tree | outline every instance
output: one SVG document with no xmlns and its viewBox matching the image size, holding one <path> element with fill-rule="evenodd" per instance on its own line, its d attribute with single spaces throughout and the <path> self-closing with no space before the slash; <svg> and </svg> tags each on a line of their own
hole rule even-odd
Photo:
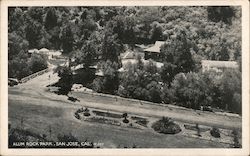
<svg viewBox="0 0 250 156">
<path fill-rule="evenodd" d="M 164 63 L 163 72 L 161 72 L 163 81 L 169 83 L 175 74 L 182 72 L 186 73 L 194 70 L 195 67 L 194 62 L 192 55 L 190 51 L 191 46 L 187 38 L 186 34 L 184 30 L 180 29 L 175 38 L 171 43 L 165 44 L 161 47 L 161 52 L 163 56 L 163 61 L 165 61 Z M 167 75 L 166 73 L 167 71 Z"/>
<path fill-rule="evenodd" d="M 64 53 L 68 53 L 72 52 L 73 48 L 73 44 L 74 40 L 72 31 L 70 26 L 68 25 L 64 27 L 61 33 L 62 48 Z"/>
<path fill-rule="evenodd" d="M 58 87 L 60 87 L 59 92 L 59 94 L 65 95 L 69 95 L 68 94 L 71 90 L 73 84 L 72 80 L 73 81 L 72 73 L 69 67 L 63 67 L 58 70 L 58 75 L 60 78 L 58 82 Z"/>
<path fill-rule="evenodd" d="M 158 40 L 162 40 L 163 34 L 163 28 L 162 27 L 158 22 L 154 21 L 151 25 L 152 29 L 150 30 L 151 38 L 150 36 L 151 42 L 154 42 Z"/>
<path fill-rule="evenodd" d="M 217 22 L 221 21 L 226 23 L 227 24 L 231 24 L 232 22 L 232 17 L 236 16 L 235 15 L 234 9 L 232 7 L 228 6 L 208 6 L 207 9 L 208 15 L 208 19 L 212 21 Z"/>
<path fill-rule="evenodd" d="M 113 94 L 116 93 L 119 85 L 118 68 L 118 64 L 116 62 L 112 62 L 108 60 L 108 61 L 105 62 L 102 67 L 104 79 L 103 80 L 103 92 L 105 93 L 109 93 Z"/>
<path fill-rule="evenodd" d="M 200 73 L 196 73 L 190 72 L 190 73 L 183 74 L 185 73 L 180 73 L 176 75 L 171 85 L 171 89 L 173 89 L 174 97 L 175 98 L 174 101 L 179 105 L 190 108 L 196 109 L 200 109 L 200 106 L 203 105 L 210 105 L 211 101 L 211 98 L 210 91 L 208 88 L 209 84 L 208 84 L 204 81 L 203 77 Z"/>
<path fill-rule="evenodd" d="M 28 41 L 21 36 L 15 31 L 14 32 L 8 33 L 8 60 L 10 60 L 14 59 L 14 57 L 20 53 L 24 53 L 28 51 L 29 43 Z"/>
<path fill-rule="evenodd" d="M 16 32 L 16 34 L 22 37 L 26 36 L 25 35 L 25 15 L 22 9 L 17 7 L 9 7 L 8 10 L 8 32 L 11 33 Z"/>
<path fill-rule="evenodd" d="M 101 54 L 101 44 L 103 40 L 102 35 L 98 32 L 94 32 L 87 41 L 84 42 L 82 46 L 80 51 L 75 52 L 74 56 L 73 56 L 76 60 L 75 62 L 78 64 L 82 64 L 84 68 L 88 68 L 89 66 L 94 65 L 99 61 L 99 57 Z"/>
<path fill-rule="evenodd" d="M 38 22 L 31 19 L 29 22 L 29 23 L 26 28 L 26 37 L 29 42 L 29 48 L 37 48 L 39 46 L 39 42 L 41 38 L 41 33 L 42 25 Z"/>
<path fill-rule="evenodd" d="M 129 66 L 127 70 L 128 70 L 121 74 L 120 79 L 121 79 L 120 84 L 120 86 L 118 90 L 118 93 L 120 96 L 133 98 L 142 100 L 146 100 L 154 102 L 160 102 L 161 100 L 160 94 L 161 90 L 161 85 L 157 82 L 159 82 L 159 76 L 156 72 L 156 68 L 154 64 L 149 64 L 140 69 L 136 68 L 137 66 L 138 65 L 133 65 Z"/>
<path fill-rule="evenodd" d="M 159 11 L 157 7 L 140 7 L 137 13 L 136 14 L 138 21 L 139 21 L 137 26 L 140 32 L 139 34 L 138 32 L 137 38 L 143 40 L 145 44 L 146 43 L 151 43 L 150 39 L 150 35 L 151 25 L 154 21 L 159 21 L 160 17 L 159 16 Z"/>
<path fill-rule="evenodd" d="M 164 64 L 162 68 L 161 67 L 160 75 L 161 73 L 161 78 L 163 81 L 165 83 L 169 86 L 172 81 L 174 77 L 177 73 L 177 69 L 176 71 L 177 66 L 173 64 L 166 62 L 164 62 Z"/>
<path fill-rule="evenodd" d="M 28 62 L 30 70 L 34 73 L 42 70 L 47 68 L 47 62 L 46 58 L 41 55 L 35 54 L 34 53 L 31 57 L 30 61 Z"/>
<path fill-rule="evenodd" d="M 48 41 L 50 44 L 50 48 L 56 49 L 60 49 L 61 44 L 60 33 L 60 27 L 58 26 L 56 26 L 52 28 L 48 31 L 47 31 L 49 35 Z"/>
<path fill-rule="evenodd" d="M 122 116 L 124 118 L 123 121 L 124 123 L 128 123 L 130 121 L 127 119 L 128 115 L 127 113 L 123 113 Z"/>
<path fill-rule="evenodd" d="M 95 69 L 92 67 L 97 65 L 100 57 L 101 50 L 102 36 L 99 32 L 94 32 L 89 38 L 88 40 L 84 42 L 80 50 L 74 51 L 73 54 L 73 58 L 75 59 L 74 64 L 81 64 L 82 66 L 82 67 L 81 71 L 78 72 L 77 77 L 79 77 L 80 83 L 84 85 L 87 85 L 92 82 L 95 77 Z M 97 80 L 94 83 L 96 86 L 99 79 L 95 79 Z M 100 89 L 96 88 L 96 91 L 100 91 Z"/>
<path fill-rule="evenodd" d="M 112 62 L 109 60 L 107 61 L 102 63 L 100 69 L 101 73 L 103 73 L 102 77 L 97 77 L 94 81 L 92 85 L 93 87 L 96 91 L 100 91 L 104 93 L 115 94 L 117 92 L 119 84 L 118 69 L 118 64 L 116 62 Z"/>
<path fill-rule="evenodd" d="M 128 44 L 132 47 L 132 49 L 134 48 L 136 41 L 136 34 L 135 29 L 136 23 L 135 19 L 136 20 L 134 17 L 128 16 L 129 17 L 125 17 L 124 24 L 125 26 L 123 27 L 125 27 L 122 38 L 123 43 Z"/>
<path fill-rule="evenodd" d="M 159 82 L 153 81 L 151 81 L 146 87 L 146 88 L 148 91 L 148 100 L 153 102 L 160 103 L 161 101 L 161 86 L 157 83 Z"/>
<path fill-rule="evenodd" d="M 223 74 L 223 75 L 221 79 L 220 90 L 222 98 L 222 105 L 221 107 L 226 110 L 231 110 L 229 111 L 235 112 L 241 114 L 241 109 L 242 105 L 241 100 L 241 82 L 242 84 L 241 76 L 241 72 L 240 72 L 237 70 L 226 70 Z"/>
<path fill-rule="evenodd" d="M 120 67 L 121 65 L 121 63 L 119 57 L 121 52 L 125 51 L 124 50 L 123 44 L 121 42 L 117 37 L 117 34 L 114 34 L 114 35 L 108 30 L 107 30 L 104 36 L 104 40 L 102 46 L 102 59 L 105 61 L 110 60 L 112 62 L 116 62 Z"/>
<path fill-rule="evenodd" d="M 27 13 L 29 17 L 38 22 L 42 24 L 43 24 L 43 22 L 44 8 L 42 7 L 29 7 Z"/>
<path fill-rule="evenodd" d="M 90 17 L 88 17 L 88 18 L 80 22 L 79 26 L 80 30 L 81 38 L 85 40 L 86 40 L 90 37 L 92 33 L 97 30 L 97 26 L 94 20 Z"/>
<path fill-rule="evenodd" d="M 20 79 L 31 74 L 32 74 L 32 73 L 29 68 L 28 62 L 28 58 L 27 54 L 23 52 L 19 52 L 14 58 L 8 61 L 8 77 L 12 77 L 15 78 Z"/>
<path fill-rule="evenodd" d="M 51 29 L 56 26 L 57 26 L 57 18 L 56 11 L 54 7 L 49 7 L 45 17 L 45 25 L 44 25 L 47 31 Z"/>
</svg>

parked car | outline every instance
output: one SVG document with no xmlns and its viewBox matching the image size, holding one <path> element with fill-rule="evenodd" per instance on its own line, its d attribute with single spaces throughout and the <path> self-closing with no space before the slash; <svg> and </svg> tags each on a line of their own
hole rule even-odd
<svg viewBox="0 0 250 156">
<path fill-rule="evenodd" d="M 201 110 L 204 111 L 214 112 L 211 106 L 201 106 Z"/>
<path fill-rule="evenodd" d="M 70 96 L 69 98 L 68 96 L 68 100 L 73 101 L 71 102 L 76 102 L 76 101 L 80 102 L 80 100 L 76 98 Z"/>
<path fill-rule="evenodd" d="M 18 79 L 10 78 L 8 78 L 8 85 L 11 86 L 18 85 L 19 82 Z"/>
</svg>

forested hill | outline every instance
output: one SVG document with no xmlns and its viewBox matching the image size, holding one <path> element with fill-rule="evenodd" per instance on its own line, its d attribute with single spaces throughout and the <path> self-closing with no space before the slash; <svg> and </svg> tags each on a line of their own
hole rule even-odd
<svg viewBox="0 0 250 156">
<path fill-rule="evenodd" d="M 154 43 L 157 40 L 170 40 L 180 31 L 185 31 L 187 38 L 192 42 L 192 51 L 197 54 L 207 59 L 218 60 L 236 60 L 241 54 L 241 7 L 169 7 L 164 7 L 49 7 L 9 8 L 8 26 L 9 30 L 9 60 L 15 55 L 22 51 L 25 52 L 29 49 L 35 48 L 39 49 L 45 47 L 49 49 L 62 49 L 66 52 L 80 50 L 86 41 L 92 36 L 101 40 L 104 34 L 110 33 L 117 36 L 120 42 L 128 44 L 133 44 L 137 43 L 142 44 Z"/>
<path fill-rule="evenodd" d="M 64 54 L 75 58 L 75 65 L 82 64 L 86 71 L 85 78 L 89 78 L 93 76 L 88 70 L 89 66 L 97 64 L 102 64 L 103 78 L 98 78 L 85 80 L 82 75 L 83 82 L 89 81 L 86 85 L 96 91 L 112 94 L 116 94 L 121 96 L 156 102 L 175 103 L 182 106 L 198 109 L 202 105 L 217 107 L 239 113 L 241 113 L 241 75 L 239 70 L 233 71 L 227 71 L 221 76 L 200 72 L 200 60 L 238 61 L 241 65 L 241 8 L 236 6 L 231 6 L 215 7 L 207 6 L 197 7 L 188 6 L 141 7 L 137 6 L 105 7 L 99 7 L 10 7 L 8 15 L 8 41 L 9 77 L 14 77 L 21 78 L 37 71 L 39 66 L 44 64 L 43 59 L 38 56 L 34 58 L 30 58 L 27 54 L 28 49 L 36 49 L 45 48 L 49 49 L 62 50 Z M 155 43 L 155 41 L 167 41 L 165 45 L 161 47 L 162 58 L 164 65 L 159 73 L 152 64 L 147 67 L 140 65 L 140 59 L 136 68 L 131 67 L 128 72 L 118 75 L 117 72 L 121 65 L 120 54 L 128 49 L 134 49 L 136 44 L 142 44 L 146 45 Z"/>
</svg>

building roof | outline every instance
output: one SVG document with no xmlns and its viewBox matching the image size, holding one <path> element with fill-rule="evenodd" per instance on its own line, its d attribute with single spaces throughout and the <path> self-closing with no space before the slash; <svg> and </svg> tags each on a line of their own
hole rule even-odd
<svg viewBox="0 0 250 156">
<path fill-rule="evenodd" d="M 38 53 L 39 52 L 38 49 L 32 49 L 28 50 L 28 53 Z"/>
<path fill-rule="evenodd" d="M 104 76 L 104 74 L 102 70 L 98 70 L 95 74 L 97 76 L 102 76 L 100 77 Z"/>
<path fill-rule="evenodd" d="M 50 51 L 46 48 L 42 48 L 38 51 L 41 52 L 48 52 Z"/>
<path fill-rule="evenodd" d="M 167 42 L 163 41 L 156 41 L 154 45 L 153 46 L 146 49 L 143 51 L 150 52 L 160 53 L 160 47 L 165 43 Z"/>
<path fill-rule="evenodd" d="M 136 47 L 143 49 L 145 49 L 149 47 L 148 45 L 140 44 L 135 44 Z"/>
<path fill-rule="evenodd" d="M 49 53 L 50 55 L 59 56 L 63 53 L 59 51 L 50 51 Z"/>
<path fill-rule="evenodd" d="M 157 68 L 161 68 L 164 64 L 160 62 L 153 61 L 153 62 Z M 148 60 L 143 60 L 144 64 L 147 64 L 145 65 L 149 64 L 150 61 Z M 152 60 L 151 59 L 151 61 L 152 61 Z"/>
<path fill-rule="evenodd" d="M 127 60 L 122 60 L 122 64 L 125 69 L 128 65 L 129 64 L 137 64 L 138 60 L 137 62 L 137 59 L 125 59 Z M 153 62 L 156 66 L 157 68 L 161 68 L 164 64 L 160 62 L 157 62 L 152 60 L 150 60 L 153 61 Z M 148 60 L 146 60 L 142 59 L 142 61 L 146 66 L 150 61 Z"/>
<path fill-rule="evenodd" d="M 203 60 L 201 61 L 202 67 L 209 67 L 224 68 L 238 68 L 238 65 L 236 61 L 221 61 L 207 60 Z"/>
<path fill-rule="evenodd" d="M 136 57 L 136 53 L 134 51 L 128 50 L 123 54 L 122 59 L 132 59 Z"/>
</svg>

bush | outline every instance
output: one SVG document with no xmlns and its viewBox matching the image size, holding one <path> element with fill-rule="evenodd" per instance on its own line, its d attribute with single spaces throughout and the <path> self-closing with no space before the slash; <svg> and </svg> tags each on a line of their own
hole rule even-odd
<svg viewBox="0 0 250 156">
<path fill-rule="evenodd" d="M 37 54 L 33 54 L 31 57 L 31 60 L 28 62 L 30 69 L 32 72 L 33 73 L 46 69 L 48 65 L 47 66 L 47 61 L 45 57 L 42 55 Z"/>
<path fill-rule="evenodd" d="M 89 109 L 87 108 L 85 108 L 83 115 L 86 116 L 90 116 Z"/>
<path fill-rule="evenodd" d="M 82 113 L 85 115 L 83 116 L 90 116 L 90 114 L 91 113 L 87 112 Z"/>
<path fill-rule="evenodd" d="M 210 132 L 211 135 L 216 138 L 220 138 L 220 133 L 219 129 L 214 127 Z"/>
<path fill-rule="evenodd" d="M 125 123 L 129 123 L 129 120 L 125 118 L 126 119 L 123 119 L 124 124 Z"/>
<path fill-rule="evenodd" d="M 125 123 L 129 123 L 129 120 L 127 119 L 128 115 L 127 113 L 123 113 L 122 116 L 124 118 L 123 121 Z"/>
<path fill-rule="evenodd" d="M 239 135 L 237 130 L 233 130 L 232 132 L 233 138 L 234 144 L 233 142 L 233 147 L 236 148 L 241 148 L 242 147 L 239 141 Z"/>
<path fill-rule="evenodd" d="M 170 120 L 171 119 L 167 117 L 163 117 L 163 118 L 158 121 L 157 121 L 154 123 L 153 123 L 152 127 L 155 131 L 159 133 L 170 134 L 176 134 L 182 131 L 181 130 L 181 129 L 179 125 Z"/>
<path fill-rule="evenodd" d="M 78 119 L 80 119 L 80 115 L 76 112 L 75 113 L 75 117 Z"/>
</svg>

